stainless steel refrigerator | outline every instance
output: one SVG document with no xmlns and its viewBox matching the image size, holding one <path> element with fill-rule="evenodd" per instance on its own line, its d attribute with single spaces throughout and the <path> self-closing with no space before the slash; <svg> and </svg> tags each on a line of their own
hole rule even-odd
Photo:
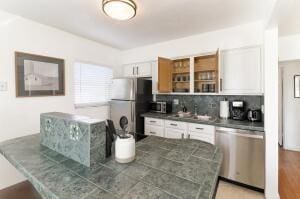
<svg viewBox="0 0 300 199">
<path fill-rule="evenodd" d="M 149 111 L 149 103 L 152 99 L 152 81 L 147 79 L 141 78 L 119 78 L 113 79 L 112 92 L 112 98 L 110 106 L 111 106 L 110 112 L 111 120 L 114 122 L 115 128 L 120 130 L 122 129 L 121 124 L 122 121 L 128 121 L 128 131 L 136 133 L 136 140 L 143 138 L 144 130 L 144 119 L 140 115 L 145 112 Z"/>
</svg>

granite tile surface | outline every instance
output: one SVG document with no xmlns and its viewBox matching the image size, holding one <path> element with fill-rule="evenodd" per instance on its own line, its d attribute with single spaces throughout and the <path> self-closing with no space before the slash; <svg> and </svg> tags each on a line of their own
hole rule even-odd
<svg viewBox="0 0 300 199">
<path fill-rule="evenodd" d="M 183 140 L 154 137 L 150 136 L 137 143 L 136 159 L 132 162 L 127 164 L 119 164 L 112 157 L 103 162 L 99 162 L 89 167 L 87 167 L 71 159 L 61 159 L 58 153 L 46 148 L 39 144 L 40 140 L 40 134 L 36 134 L 7 141 L 0 143 L 0 153 L 26 177 L 34 186 L 43 198 L 50 199 L 78 199 L 98 199 L 123 198 L 127 199 L 138 198 L 158 198 L 167 199 L 180 198 L 209 199 L 213 198 L 223 156 L 220 149 L 210 144 L 196 140 Z"/>
<path fill-rule="evenodd" d="M 246 120 L 244 121 L 238 121 L 229 119 L 225 120 L 225 119 L 214 118 L 211 120 L 207 121 L 199 120 L 191 118 L 181 118 L 177 117 L 176 118 L 174 114 L 170 114 L 150 113 L 151 112 L 147 113 L 141 114 L 142 117 L 156 118 L 160 119 L 185 122 L 201 124 L 212 125 L 218 127 L 233 128 L 253 131 L 254 134 L 263 134 L 264 130 L 264 123 L 262 122 L 250 122 Z"/>
<path fill-rule="evenodd" d="M 86 117 L 63 113 L 57 112 L 51 112 L 49 113 L 42 113 L 40 117 L 41 144 L 55 151 L 54 155 L 51 155 L 52 151 L 45 151 L 50 153 L 46 155 L 59 162 L 61 162 L 66 159 L 66 157 L 70 158 L 84 165 L 89 166 L 105 159 L 106 151 L 105 145 L 106 139 L 106 125 L 104 121 L 100 121 Z M 57 152 L 61 154 L 63 155 L 57 155 Z"/>
</svg>

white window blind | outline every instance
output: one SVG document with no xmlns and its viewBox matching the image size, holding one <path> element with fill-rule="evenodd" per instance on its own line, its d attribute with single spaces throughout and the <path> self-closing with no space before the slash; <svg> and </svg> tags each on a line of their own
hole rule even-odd
<svg viewBox="0 0 300 199">
<path fill-rule="evenodd" d="M 112 69 L 105 67 L 91 64 L 79 63 L 74 64 L 74 82 L 75 102 L 75 106 L 79 107 L 82 106 L 93 106 L 107 103 L 111 98 L 111 88 L 113 73 Z"/>
</svg>

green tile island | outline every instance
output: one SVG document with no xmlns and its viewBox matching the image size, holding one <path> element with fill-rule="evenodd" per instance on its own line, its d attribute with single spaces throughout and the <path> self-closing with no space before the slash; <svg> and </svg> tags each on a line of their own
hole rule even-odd
<svg viewBox="0 0 300 199">
<path fill-rule="evenodd" d="M 112 156 L 103 160 L 100 159 L 89 166 L 82 164 L 75 160 L 54 151 L 46 146 L 41 144 L 41 134 L 33 134 L 0 143 L 0 153 L 18 170 L 30 181 L 43 198 L 50 199 L 101 199 L 122 198 L 126 199 L 135 198 L 168 198 L 209 199 L 214 198 L 217 184 L 219 171 L 223 157 L 222 152 L 216 147 L 212 145 L 201 141 L 188 139 L 172 139 L 150 136 L 136 143 L 136 157 L 133 162 L 126 164 L 117 163 Z"/>
</svg>

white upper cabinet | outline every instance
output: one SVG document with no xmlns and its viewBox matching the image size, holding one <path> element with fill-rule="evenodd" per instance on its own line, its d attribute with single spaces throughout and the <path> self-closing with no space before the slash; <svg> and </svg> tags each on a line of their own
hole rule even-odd
<svg viewBox="0 0 300 199">
<path fill-rule="evenodd" d="M 226 50 L 221 52 L 221 57 L 220 62 L 221 60 L 220 83 L 220 92 L 226 94 L 260 94 L 263 92 L 262 85 L 262 74 L 261 53 L 261 49 L 258 45 L 254 47 L 252 47 L 230 50 Z"/>
<path fill-rule="evenodd" d="M 152 77 L 152 63 L 150 62 L 147 62 L 143 63 L 138 63 L 136 69 L 137 76 L 142 77 Z"/>
<path fill-rule="evenodd" d="M 123 76 L 126 77 L 133 77 L 137 76 L 135 74 L 136 67 L 133 65 L 125 65 L 123 68 Z"/>
<path fill-rule="evenodd" d="M 123 70 L 123 76 L 126 77 L 152 77 L 152 63 L 150 62 L 146 62 L 144 63 L 140 63 L 124 65 Z"/>
</svg>

